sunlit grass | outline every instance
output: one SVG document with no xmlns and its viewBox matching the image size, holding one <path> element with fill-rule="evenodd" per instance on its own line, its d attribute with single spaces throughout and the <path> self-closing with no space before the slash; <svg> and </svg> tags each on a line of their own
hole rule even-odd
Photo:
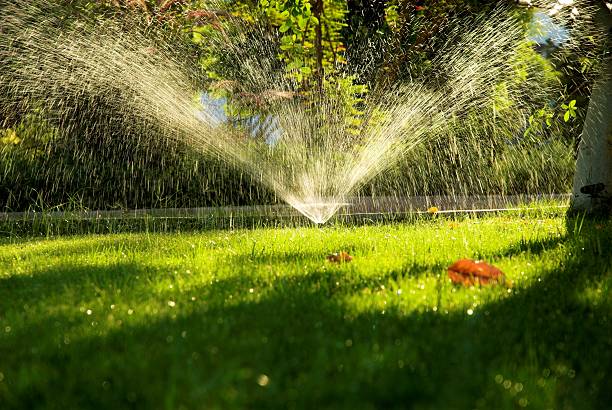
<svg viewBox="0 0 612 410">
<path fill-rule="evenodd" d="M 612 283 L 612 222 L 590 222 L 543 215 L 527 218 L 505 215 L 484 218 L 448 219 L 434 217 L 417 223 L 368 226 L 211 231 L 194 233 L 88 235 L 45 239 L 6 239 L 0 247 L 0 401 L 11 407 L 119 408 L 124 407 L 157 408 L 327 407 L 366 408 L 603 408 L 610 402 L 609 373 L 612 347 L 610 287 Z M 514 287 L 454 287 L 446 277 L 446 266 L 461 257 L 487 260 L 504 271 Z M 349 263 L 331 264 L 325 255 L 346 250 L 355 258 Z"/>
</svg>

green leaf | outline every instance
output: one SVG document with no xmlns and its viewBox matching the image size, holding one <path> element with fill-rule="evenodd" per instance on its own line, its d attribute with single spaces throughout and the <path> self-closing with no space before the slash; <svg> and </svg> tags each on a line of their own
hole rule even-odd
<svg viewBox="0 0 612 410">
<path fill-rule="evenodd" d="M 563 118 L 564 118 L 564 122 L 568 122 L 570 118 L 570 112 L 568 111 L 566 111 Z"/>
<path fill-rule="evenodd" d="M 575 106 L 576 102 L 576 100 L 572 100 L 570 101 L 568 106 L 573 108 Z"/>
<path fill-rule="evenodd" d="M 287 32 L 292 25 L 291 21 L 289 20 L 288 20 L 284 22 L 279 29 L 280 32 L 283 33 Z"/>
<path fill-rule="evenodd" d="M 304 18 L 300 16 L 298 18 L 298 25 L 301 30 L 304 30 L 306 27 L 307 23 L 307 19 Z"/>
<path fill-rule="evenodd" d="M 198 43 L 202 42 L 204 37 L 199 33 L 194 31 L 192 37 L 192 42 L 197 43 Z"/>
<path fill-rule="evenodd" d="M 301 68 L 302 66 L 302 60 L 299 58 L 295 58 L 294 60 L 287 65 L 287 71 L 296 70 Z"/>
<path fill-rule="evenodd" d="M 301 72 L 306 75 L 311 74 L 312 71 L 310 67 L 306 66 L 302 66 L 300 69 Z"/>
</svg>

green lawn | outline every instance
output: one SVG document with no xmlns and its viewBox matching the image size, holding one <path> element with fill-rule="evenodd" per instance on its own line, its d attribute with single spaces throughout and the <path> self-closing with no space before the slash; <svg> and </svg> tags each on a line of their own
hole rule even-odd
<svg viewBox="0 0 612 410">
<path fill-rule="evenodd" d="M 5 239 L 0 244 L 0 408 L 93 408 L 197 409 L 258 408 L 324 408 L 511 409 L 525 407 L 537 409 L 609 409 L 612 403 L 612 222 L 567 220 L 562 216 L 529 216 L 504 215 L 479 218 L 422 220 L 410 223 L 372 226 L 270 229 L 174 233 L 67 236 L 54 239 Z M 446 277 L 446 266 L 463 257 L 484 259 L 503 269 L 515 287 L 455 288 Z M 352 253 L 354 261 L 339 265 L 330 264 L 324 256 L 340 249 Z"/>
</svg>

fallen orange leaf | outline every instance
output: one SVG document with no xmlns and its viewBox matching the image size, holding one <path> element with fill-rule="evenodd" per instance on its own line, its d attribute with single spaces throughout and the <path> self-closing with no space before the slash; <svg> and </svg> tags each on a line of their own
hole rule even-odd
<svg viewBox="0 0 612 410">
<path fill-rule="evenodd" d="M 327 260 L 330 262 L 335 263 L 345 262 L 349 262 L 353 259 L 351 255 L 350 256 L 347 252 L 341 251 L 343 252 L 335 253 L 331 254 L 327 256 Z"/>
<path fill-rule="evenodd" d="M 432 206 L 427 209 L 427 213 L 434 215 L 438 213 L 439 211 L 438 207 L 434 206 Z"/>
<path fill-rule="evenodd" d="M 448 267 L 448 275 L 453 283 L 457 284 L 461 284 L 465 286 L 480 285 L 484 285 L 498 283 L 506 284 L 504 273 L 494 266 L 481 261 L 476 261 L 469 259 L 460 259 Z"/>
</svg>

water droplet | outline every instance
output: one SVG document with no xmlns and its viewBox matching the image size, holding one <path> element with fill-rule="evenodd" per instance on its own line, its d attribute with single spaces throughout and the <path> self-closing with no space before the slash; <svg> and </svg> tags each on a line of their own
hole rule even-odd
<svg viewBox="0 0 612 410">
<path fill-rule="evenodd" d="M 134 312 L 132 309 L 128 309 L 128 315 L 132 315 Z"/>
<path fill-rule="evenodd" d="M 250 288 L 249 291 L 249 293 L 252 293 L 250 294 L 254 293 L 254 289 L 252 288 Z"/>
<path fill-rule="evenodd" d="M 495 379 L 496 383 L 500 384 L 502 383 L 504 379 L 502 375 L 499 374 L 495 376 Z"/>
<path fill-rule="evenodd" d="M 396 295 L 401 295 L 402 293 L 402 289 L 398 289 L 396 293 L 398 294 Z"/>
<path fill-rule="evenodd" d="M 176 306 L 176 302 L 172 301 L 168 301 L 168 303 L 167 303 L 169 307 L 174 307 Z"/>
<path fill-rule="evenodd" d="M 257 384 L 262 387 L 263 387 L 267 386 L 269 382 L 269 378 L 267 375 L 263 374 L 262 374 L 258 376 L 257 380 Z"/>
<path fill-rule="evenodd" d="M 468 309 L 467 312 L 468 315 L 473 315 L 474 312 L 473 309 Z"/>
<path fill-rule="evenodd" d="M 6 326 L 5 328 L 5 332 L 8 333 L 12 332 L 11 331 L 11 327 L 10 326 Z"/>
<path fill-rule="evenodd" d="M 114 309 L 115 307 L 114 303 L 113 305 L 112 303 L 110 306 L 110 309 Z"/>
<path fill-rule="evenodd" d="M 90 309 L 89 308 L 86 312 L 87 315 L 91 315 L 92 314 L 92 310 Z"/>
</svg>

